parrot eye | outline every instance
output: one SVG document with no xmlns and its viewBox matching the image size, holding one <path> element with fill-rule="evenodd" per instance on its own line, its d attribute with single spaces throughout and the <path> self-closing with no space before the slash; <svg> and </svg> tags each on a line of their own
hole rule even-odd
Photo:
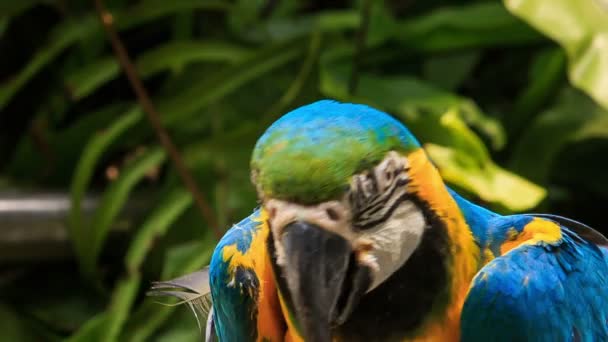
<svg viewBox="0 0 608 342">
<path fill-rule="evenodd" d="M 407 196 L 406 191 L 408 181 L 407 169 L 405 166 L 405 158 L 394 152 L 390 152 L 384 160 L 373 169 L 353 177 L 351 184 L 351 189 L 350 198 L 353 215 L 353 223 L 355 227 L 362 230 L 372 228 L 380 224 L 389 218 L 393 211 Z"/>
<path fill-rule="evenodd" d="M 326 209 L 326 213 L 329 218 L 334 221 L 339 221 L 340 219 L 340 214 L 335 210 L 331 208 L 327 208 L 329 209 Z"/>
</svg>

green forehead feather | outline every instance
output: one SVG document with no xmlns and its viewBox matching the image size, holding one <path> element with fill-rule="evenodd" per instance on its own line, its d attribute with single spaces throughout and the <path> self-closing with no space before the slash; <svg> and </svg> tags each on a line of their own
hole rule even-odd
<svg viewBox="0 0 608 342">
<path fill-rule="evenodd" d="M 252 168 L 256 174 L 256 182 L 266 196 L 310 204 L 337 198 L 343 194 L 349 183 L 351 176 L 378 163 L 389 150 L 406 151 L 418 148 L 419 144 L 403 125 L 388 115 L 364 105 L 346 104 L 325 100 L 301 107 L 287 114 L 273 124 L 259 140 L 253 153 Z"/>
</svg>

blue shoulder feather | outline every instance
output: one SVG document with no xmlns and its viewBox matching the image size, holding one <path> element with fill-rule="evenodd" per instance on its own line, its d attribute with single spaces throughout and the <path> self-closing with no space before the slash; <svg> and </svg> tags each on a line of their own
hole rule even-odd
<svg viewBox="0 0 608 342">
<path fill-rule="evenodd" d="M 462 341 L 608 341 L 608 248 L 597 241 L 604 241 L 598 233 L 583 225 L 575 226 L 567 220 L 560 220 L 555 217 L 542 217 L 562 225 L 562 239 L 554 244 L 539 243 L 535 245 L 523 244 L 490 262 L 476 275 L 464 305 L 461 318 Z M 529 221 L 530 216 L 517 215 L 504 218 L 504 225 L 513 227 Z M 563 226 L 568 223 L 572 228 Z"/>
</svg>

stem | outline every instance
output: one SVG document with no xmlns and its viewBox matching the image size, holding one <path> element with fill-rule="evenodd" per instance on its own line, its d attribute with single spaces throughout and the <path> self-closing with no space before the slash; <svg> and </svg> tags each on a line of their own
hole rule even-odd
<svg viewBox="0 0 608 342">
<path fill-rule="evenodd" d="M 113 17 L 104 6 L 103 0 L 95 0 L 95 5 L 103 26 L 110 41 L 117 59 L 128 79 L 132 88 L 136 95 L 138 101 L 142 107 L 161 144 L 168 154 L 176 169 L 184 185 L 190 192 L 203 218 L 213 230 L 218 239 L 223 235 L 217 225 L 217 221 L 210 206 L 203 196 L 196 183 L 191 173 L 185 165 L 180 153 L 162 124 L 160 120 L 160 116 L 152 102 L 128 54 L 113 25 Z"/>
</svg>

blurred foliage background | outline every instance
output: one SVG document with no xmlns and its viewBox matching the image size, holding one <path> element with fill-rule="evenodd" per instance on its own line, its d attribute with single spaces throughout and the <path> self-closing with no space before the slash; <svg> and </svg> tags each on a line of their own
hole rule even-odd
<svg viewBox="0 0 608 342">
<path fill-rule="evenodd" d="M 401 118 L 421 141 L 449 184 L 472 199 L 502 213 L 526 211 L 552 212 L 580 220 L 608 233 L 602 220 L 608 197 L 608 6 L 607 0 L 463 0 L 309 1 L 287 0 L 106 0 L 114 24 L 159 112 L 162 120 L 211 205 L 222 231 L 251 212 L 257 203 L 249 178 L 248 158 L 258 135 L 274 120 L 290 109 L 322 98 L 367 103 Z M 69 193 L 70 208 L 65 221 L 70 251 L 66 257 L 0 263 L 0 329 L 5 340 L 138 341 L 198 341 L 197 324 L 186 308 L 162 307 L 143 295 L 151 280 L 165 279 L 198 269 L 208 263 L 216 238 L 198 212 L 140 107 L 115 57 L 91 0 L 0 0 L 0 192 L 50 190 Z M 128 221 L 127 229 L 117 229 L 125 206 L 138 202 L 144 213 Z M 98 194 L 98 206 L 85 211 L 87 194 Z M 11 256 L 1 250 L 0 261 Z M 348 91 L 354 81 L 357 85 L 355 93 Z"/>
</svg>

